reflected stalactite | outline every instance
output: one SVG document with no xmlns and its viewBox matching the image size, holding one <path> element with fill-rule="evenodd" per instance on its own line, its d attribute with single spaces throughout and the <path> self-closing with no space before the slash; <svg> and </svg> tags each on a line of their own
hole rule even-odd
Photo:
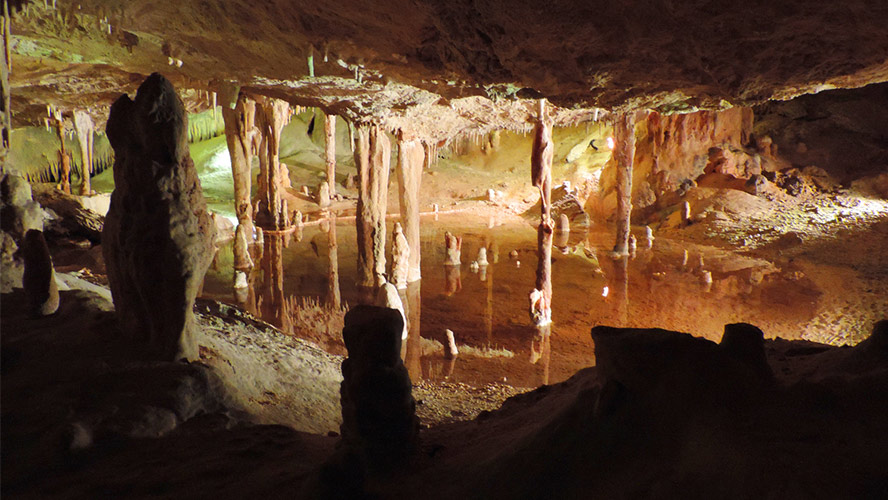
<svg viewBox="0 0 888 500">
<path fill-rule="evenodd" d="M 339 310 L 341 307 L 341 296 L 339 280 L 338 247 L 336 228 L 336 214 L 331 212 L 327 217 L 328 257 L 328 271 L 327 276 L 328 280 L 327 303 L 330 307 Z"/>
<path fill-rule="evenodd" d="M 628 268 L 629 256 L 627 255 L 614 259 L 613 287 L 611 287 L 611 295 L 613 298 L 618 322 L 620 327 L 629 327 L 629 317 L 628 313 L 629 305 L 629 275 Z"/>
<path fill-rule="evenodd" d="M 486 282 L 486 300 L 485 315 L 484 319 L 486 336 L 488 345 L 493 345 L 493 313 L 494 309 L 493 304 L 493 294 L 494 272 L 493 266 L 484 266 L 485 276 L 486 280 L 481 280 Z"/>
<path fill-rule="evenodd" d="M 445 265 L 444 268 L 445 283 L 444 294 L 447 296 L 451 296 L 458 292 L 462 289 L 461 276 L 461 266 L 457 265 Z"/>
<path fill-rule="evenodd" d="M 551 323 L 546 325 L 536 326 L 536 331 L 531 344 L 531 353 L 530 360 L 531 364 L 538 364 L 542 367 L 541 382 L 542 385 L 548 385 L 550 378 L 551 344 Z"/>
<path fill-rule="evenodd" d="M 291 333 L 292 329 L 288 307 L 288 302 L 285 298 L 284 292 L 283 253 L 285 236 L 265 232 L 265 246 L 262 259 L 262 266 L 263 281 L 258 302 L 262 317 L 270 321 L 284 332 Z"/>
<path fill-rule="evenodd" d="M 411 379 L 414 383 L 422 380 L 422 370 L 421 363 L 422 347 L 420 331 L 421 321 L 421 280 L 409 282 L 406 290 L 404 303 L 408 322 L 408 337 L 406 343 L 406 351 L 404 359 L 407 368 Z"/>
</svg>

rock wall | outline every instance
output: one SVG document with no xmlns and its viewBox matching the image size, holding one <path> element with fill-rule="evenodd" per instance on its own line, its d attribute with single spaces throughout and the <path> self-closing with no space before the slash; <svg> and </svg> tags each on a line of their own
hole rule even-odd
<svg viewBox="0 0 888 500">
<path fill-rule="evenodd" d="M 712 154 L 718 156 L 717 152 L 709 152 L 716 147 L 727 155 L 741 156 L 733 162 L 744 165 L 746 152 L 744 148 L 751 140 L 753 121 L 752 108 L 731 108 L 723 111 L 699 111 L 694 113 L 666 115 L 652 112 L 635 124 L 636 145 L 632 179 L 632 196 L 633 214 L 666 203 L 669 196 L 703 175 Z M 603 221 L 612 218 L 616 208 L 616 165 L 612 159 L 605 166 L 601 175 L 599 192 L 590 196 L 586 204 L 586 209 L 596 220 Z"/>
<path fill-rule="evenodd" d="M 115 186 L 102 235 L 104 257 L 115 307 L 124 334 L 137 342 L 145 344 L 152 355 L 164 359 L 197 358 L 197 347 L 191 335 L 194 300 L 213 255 L 214 225 L 207 211 L 200 184 L 187 145 L 187 120 L 183 105 L 171 83 L 155 72 L 139 88 L 135 100 L 123 95 L 112 106 L 107 125 L 107 134 L 115 152 L 114 176 Z"/>
</svg>

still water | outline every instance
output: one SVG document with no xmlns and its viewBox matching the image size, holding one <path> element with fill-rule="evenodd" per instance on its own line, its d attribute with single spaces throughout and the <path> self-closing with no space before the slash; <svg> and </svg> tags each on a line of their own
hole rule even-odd
<svg viewBox="0 0 888 500">
<path fill-rule="evenodd" d="M 816 331 L 816 318 L 832 305 L 828 291 L 819 289 L 814 281 L 765 260 L 748 257 L 735 252 L 658 238 L 648 250 L 639 231 L 639 247 L 634 258 L 612 260 L 607 254 L 613 243 L 613 234 L 605 229 L 556 235 L 553 253 L 553 321 L 549 335 L 541 335 L 530 321 L 528 296 L 534 285 L 536 261 L 536 228 L 518 217 L 497 220 L 468 215 L 422 216 L 422 279 L 400 292 L 409 322 L 409 336 L 402 354 L 413 380 L 451 380 L 475 385 L 502 381 L 521 388 L 563 381 L 581 368 L 594 365 L 594 346 L 588 332 L 595 325 L 673 329 L 719 341 L 725 324 L 742 321 L 756 324 L 770 337 L 828 339 L 832 333 Z M 336 270 L 343 304 L 356 304 L 366 300 L 356 285 L 356 237 L 353 219 L 341 219 L 335 226 L 335 253 L 328 224 L 308 225 L 299 233 L 282 236 L 266 235 L 264 245 L 253 247 L 254 267 L 248 277 L 249 288 L 235 293 L 232 245 L 221 248 L 205 280 L 202 296 L 238 305 L 289 333 L 305 337 L 334 352 L 344 353 L 341 343 L 341 314 L 328 314 L 326 307 L 332 302 L 330 272 Z M 444 267 L 444 231 L 463 236 L 461 267 Z M 461 354 L 455 359 L 445 358 L 446 329 L 453 330 Z M 477 268 L 472 265 L 481 247 L 487 248 L 489 266 Z M 703 271 L 711 272 L 712 284 L 706 283 Z M 388 238 L 394 223 L 389 221 Z"/>
</svg>

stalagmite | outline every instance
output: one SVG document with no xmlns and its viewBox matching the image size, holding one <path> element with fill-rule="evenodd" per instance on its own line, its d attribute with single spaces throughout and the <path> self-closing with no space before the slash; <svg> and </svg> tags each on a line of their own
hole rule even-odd
<svg viewBox="0 0 888 500">
<path fill-rule="evenodd" d="M 189 154 L 187 139 L 187 116 L 183 105 L 169 81 L 155 72 L 140 86 L 134 101 L 124 94 L 112 105 L 107 125 L 107 134 L 115 153 L 114 174 L 115 187 L 102 234 L 102 247 L 115 309 L 124 334 L 143 345 L 159 359 L 198 359 L 197 344 L 193 336 L 193 304 L 205 274 L 213 258 L 214 224 L 207 211 L 196 170 Z"/>
<path fill-rule="evenodd" d="M 260 168 L 264 167 L 260 174 L 259 210 L 256 219 L 256 223 L 272 229 L 282 229 L 286 227 L 285 214 L 283 208 L 284 180 L 279 157 L 279 151 L 281 132 L 289 119 L 290 113 L 290 106 L 286 101 L 263 97 L 257 99 L 257 120 L 260 130 L 263 135 L 264 148 L 260 153 L 266 157 L 265 162 L 260 162 Z"/>
<path fill-rule="evenodd" d="M 632 173 L 635 150 L 635 114 L 630 112 L 617 116 L 614 125 L 614 136 L 615 148 L 613 154 L 616 164 L 617 209 L 616 214 L 616 240 L 613 252 L 618 256 L 627 255 L 630 232 L 630 220 L 632 208 L 631 194 L 632 190 Z"/>
<path fill-rule="evenodd" d="M 50 115 L 50 121 L 57 133 L 60 143 L 60 148 L 58 153 L 60 169 L 59 180 L 59 189 L 69 194 L 71 193 L 70 180 L 70 158 L 65 143 L 65 136 L 63 115 L 59 110 L 52 109 Z"/>
<path fill-rule="evenodd" d="M 399 312 L 372 306 L 357 306 L 346 314 L 343 338 L 349 355 L 342 364 L 343 380 L 341 390 L 342 423 L 340 428 L 342 437 L 342 447 L 358 459 L 356 466 L 370 474 L 387 471 L 402 463 L 417 450 L 419 442 L 419 421 L 415 414 L 415 402 L 411 394 L 411 382 L 400 356 L 403 319 Z M 357 471 L 358 476 L 365 474 Z"/>
<path fill-rule="evenodd" d="M 90 178 L 92 173 L 93 155 L 93 136 L 95 127 L 93 121 L 88 113 L 82 110 L 76 110 L 74 113 L 74 124 L 80 146 L 81 154 L 81 178 L 82 180 L 80 192 L 81 196 L 89 196 L 93 194 L 90 183 Z"/>
<path fill-rule="evenodd" d="M 455 338 L 454 332 L 449 329 L 445 329 L 445 333 L 448 343 L 448 348 L 445 352 L 445 357 L 449 359 L 458 356 L 459 353 Z"/>
<path fill-rule="evenodd" d="M 329 227 L 327 232 L 328 238 L 328 279 L 327 304 L 331 307 L 337 310 L 341 308 L 341 298 L 339 282 L 338 253 L 338 245 L 336 229 L 336 215 L 332 212 L 328 215 L 329 221 Z"/>
<path fill-rule="evenodd" d="M 57 311 L 59 304 L 59 294 L 50 253 L 42 231 L 31 229 L 25 233 L 21 247 L 21 253 L 24 263 L 24 271 L 22 282 L 26 293 L 31 314 L 37 317 L 51 315 Z"/>
<path fill-rule="evenodd" d="M 406 238 L 410 250 L 407 283 L 421 279 L 420 224 L 420 214 L 419 195 L 423 165 L 425 158 L 422 142 L 414 138 L 407 132 L 402 129 L 399 133 L 399 147 L 397 169 L 400 210 Z"/>
<path fill-rule="evenodd" d="M 392 247 L 392 259 L 391 282 L 399 289 L 406 289 L 408 281 L 409 258 L 411 253 L 407 238 L 405 236 L 400 223 L 396 222 L 393 230 Z"/>
<path fill-rule="evenodd" d="M 320 208 L 326 208 L 330 206 L 331 202 L 330 190 L 329 183 L 326 181 L 320 183 L 318 190 L 317 202 Z"/>
<path fill-rule="evenodd" d="M 336 194 L 336 158 L 335 135 L 336 115 L 325 114 L 324 130 L 325 134 L 325 158 L 326 174 L 329 191 L 329 195 L 332 199 Z"/>
<path fill-rule="evenodd" d="M 235 87 L 227 85 L 222 88 L 222 97 L 223 103 L 233 102 L 235 106 L 225 105 L 221 107 L 229 153 L 231 161 L 234 190 L 234 198 L 235 212 L 239 225 L 245 225 L 245 234 L 252 240 L 253 226 L 253 220 L 251 202 L 251 173 L 254 148 L 254 137 L 259 134 L 255 126 L 256 103 L 244 94 L 238 92 Z"/>
<path fill-rule="evenodd" d="M 445 258 L 444 262 L 445 266 L 459 266 L 461 263 L 461 248 L 462 238 L 454 236 L 453 234 L 448 231 L 444 234 L 445 240 Z"/>
<path fill-rule="evenodd" d="M 541 198 L 541 217 L 538 229 L 538 265 L 536 273 L 536 285 L 530 296 L 530 312 L 532 320 L 537 327 L 551 323 L 551 307 L 552 293 L 551 270 L 551 257 L 553 233 L 551 214 L 551 170 L 554 147 L 551 136 L 551 119 L 547 116 L 545 99 L 541 99 L 538 104 L 538 116 L 535 126 L 531 157 L 531 168 L 533 185 L 539 189 Z"/>
<path fill-rule="evenodd" d="M 628 242 L 628 251 L 629 255 L 634 257 L 636 253 L 637 249 L 637 240 L 635 236 L 631 234 L 630 234 Z"/>
<path fill-rule="evenodd" d="M 489 264 L 487 257 L 487 251 L 486 247 L 482 246 L 478 251 L 478 255 L 476 261 L 480 267 L 488 266 Z"/>
<path fill-rule="evenodd" d="M 655 238 L 653 235 L 652 229 L 648 226 L 645 226 L 645 240 L 646 248 L 650 249 L 651 247 L 652 249 L 653 242 Z"/>
<path fill-rule="evenodd" d="M 681 206 L 681 227 L 685 227 L 689 225 L 691 220 L 691 212 L 689 202 L 684 201 Z"/>
<path fill-rule="evenodd" d="M 386 233 L 385 218 L 386 212 L 391 149 L 390 142 L 385 133 L 378 125 L 362 124 L 357 127 L 355 155 L 355 163 L 358 169 L 359 183 L 359 193 L 356 219 L 358 247 L 358 286 L 373 287 L 385 283 L 386 260 L 385 255 Z"/>
<path fill-rule="evenodd" d="M 397 310 L 401 315 L 403 322 L 403 327 L 401 339 L 406 341 L 408 333 L 408 326 L 404 309 L 397 287 L 392 283 L 387 282 L 378 288 L 375 303 L 376 306 Z"/>
<path fill-rule="evenodd" d="M 234 253 L 234 268 L 240 270 L 247 270 L 253 267 L 254 264 L 249 253 L 249 243 L 252 239 L 252 235 L 248 234 L 250 230 L 246 224 L 238 224 L 235 233 L 235 238 L 233 251 Z"/>
</svg>

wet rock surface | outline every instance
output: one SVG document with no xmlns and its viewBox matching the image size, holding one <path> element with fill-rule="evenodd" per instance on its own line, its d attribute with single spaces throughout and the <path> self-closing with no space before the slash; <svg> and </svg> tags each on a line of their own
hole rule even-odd
<svg viewBox="0 0 888 500">
<path fill-rule="evenodd" d="M 192 336 L 192 306 L 201 282 L 213 256 L 214 225 L 208 213 L 187 144 L 187 124 L 183 106 L 171 84 L 162 75 L 154 74 L 141 85 L 134 101 L 122 96 L 112 108 L 107 127 L 108 136 L 115 151 L 114 177 L 116 185 L 102 235 L 102 246 L 115 305 L 124 335 L 148 347 L 158 357 L 168 359 L 183 357 L 196 360 L 197 347 Z"/>
</svg>

